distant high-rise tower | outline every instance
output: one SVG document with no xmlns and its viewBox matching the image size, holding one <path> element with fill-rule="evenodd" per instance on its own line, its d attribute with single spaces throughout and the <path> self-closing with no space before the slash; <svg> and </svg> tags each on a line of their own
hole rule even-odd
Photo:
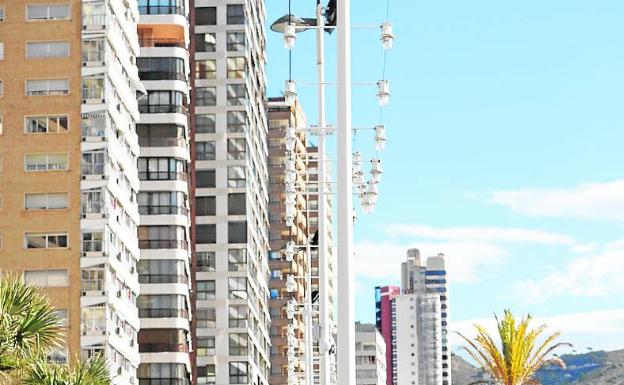
<svg viewBox="0 0 624 385">
<path fill-rule="evenodd" d="M 386 385 L 386 362 L 385 358 L 386 352 L 386 345 L 383 337 L 374 324 L 362 324 L 358 322 L 355 326 L 355 337 L 356 385 Z"/>
</svg>

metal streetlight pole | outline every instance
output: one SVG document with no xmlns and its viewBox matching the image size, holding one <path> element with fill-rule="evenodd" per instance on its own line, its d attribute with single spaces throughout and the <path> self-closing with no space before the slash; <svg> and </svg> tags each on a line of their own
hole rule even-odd
<svg viewBox="0 0 624 385">
<path fill-rule="evenodd" d="M 352 186 L 352 148 L 351 49 L 350 0 L 337 0 L 337 101 L 337 125 L 336 129 L 337 141 L 337 234 L 338 318 L 337 367 L 338 385 L 355 385 L 355 335 L 354 316 L 355 310 L 353 294 L 354 284 L 353 261 L 353 209 Z"/>
</svg>

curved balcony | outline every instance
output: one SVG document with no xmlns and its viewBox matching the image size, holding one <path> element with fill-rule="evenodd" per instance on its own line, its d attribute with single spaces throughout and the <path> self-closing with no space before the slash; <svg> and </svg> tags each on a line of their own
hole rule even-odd
<svg viewBox="0 0 624 385">
<path fill-rule="evenodd" d="M 168 274 L 140 274 L 139 277 L 139 283 L 144 284 L 158 284 L 179 283 L 184 284 L 188 283 L 188 278 L 186 275 Z"/>
<path fill-rule="evenodd" d="M 139 208 L 139 214 L 142 215 L 188 215 L 189 211 L 186 207 L 177 206 L 171 205 L 140 205 Z"/>
<path fill-rule="evenodd" d="M 179 249 L 188 250 L 188 242 L 185 240 L 174 240 L 159 239 L 155 240 L 139 240 L 139 249 Z"/>
<path fill-rule="evenodd" d="M 149 114 L 158 113 L 174 113 L 185 114 L 188 112 L 188 108 L 184 105 L 168 104 L 143 104 L 139 106 L 139 112 L 144 114 L 149 113 Z"/>
<path fill-rule="evenodd" d="M 139 378 L 139 385 L 190 385 L 190 380 L 186 378 Z"/>
<path fill-rule="evenodd" d="M 169 48 L 173 47 L 182 48 L 186 49 L 186 44 L 184 40 L 173 38 L 139 38 L 140 47 L 145 48 L 156 48 L 165 47 Z"/>
<path fill-rule="evenodd" d="M 171 80 L 186 81 L 186 74 L 182 73 L 170 71 L 143 71 L 139 73 L 139 78 L 143 81 L 166 80 Z"/>
<path fill-rule="evenodd" d="M 169 309 L 155 308 L 157 309 L 150 308 L 145 309 L 139 309 L 139 318 L 181 318 L 188 319 L 188 311 L 184 309 Z"/>
<path fill-rule="evenodd" d="M 145 5 L 143 6 L 139 6 L 139 15 L 180 15 L 184 16 L 186 13 L 184 7 L 175 5 Z"/>
<path fill-rule="evenodd" d="M 148 171 L 144 172 L 138 172 L 140 181 L 161 181 L 174 180 L 187 181 L 188 176 L 186 172 L 164 171 Z"/>
<path fill-rule="evenodd" d="M 139 343 L 139 353 L 152 353 L 173 352 L 189 353 L 189 348 L 187 344 L 179 343 L 181 344 L 159 343 Z"/>
</svg>

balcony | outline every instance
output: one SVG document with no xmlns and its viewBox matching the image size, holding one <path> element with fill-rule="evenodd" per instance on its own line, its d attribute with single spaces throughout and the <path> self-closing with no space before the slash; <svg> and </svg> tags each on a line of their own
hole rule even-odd
<svg viewBox="0 0 624 385">
<path fill-rule="evenodd" d="M 139 136 L 139 145 L 142 147 L 180 147 L 185 148 L 187 143 L 186 138 L 182 137 L 153 137 L 149 136 L 147 137 Z"/>
<path fill-rule="evenodd" d="M 173 80 L 186 81 L 186 75 L 183 73 L 168 71 L 143 71 L 139 73 L 139 78 L 144 81 L 157 80 Z"/>
<path fill-rule="evenodd" d="M 188 215 L 189 211 L 186 207 L 174 206 L 170 206 L 162 205 L 164 206 L 147 205 L 139 206 L 139 211 L 140 215 Z"/>
<path fill-rule="evenodd" d="M 175 352 L 188 353 L 189 349 L 188 345 L 183 343 L 178 344 L 168 343 L 139 343 L 139 353 L 154 353 L 171 352 Z"/>
<path fill-rule="evenodd" d="M 186 106 L 182 105 L 168 104 L 139 104 L 139 113 L 173 113 L 186 114 L 188 110 Z"/>
<path fill-rule="evenodd" d="M 139 309 L 139 317 L 142 318 L 183 318 L 188 319 L 188 312 L 184 309 L 156 309 L 148 308 L 146 309 Z"/>
<path fill-rule="evenodd" d="M 103 14 L 98 14 L 82 15 L 82 29 L 98 29 L 106 26 L 107 22 L 107 17 L 106 13 L 101 13 Z"/>
<path fill-rule="evenodd" d="M 147 5 L 145 6 L 139 6 L 139 11 L 140 15 L 180 15 L 184 16 L 186 15 L 184 7 L 175 5 Z"/>
<path fill-rule="evenodd" d="M 185 378 L 139 378 L 139 385 L 190 385 L 189 379 Z"/>
<path fill-rule="evenodd" d="M 187 181 L 187 175 L 185 172 L 165 171 L 149 171 L 145 172 L 138 172 L 140 181 L 154 181 L 161 180 L 159 181 L 170 180 L 174 180 Z"/>
<path fill-rule="evenodd" d="M 171 38 L 139 38 L 139 43 L 142 48 L 154 48 L 173 47 L 186 49 L 186 45 L 184 40 L 177 39 Z"/>
<path fill-rule="evenodd" d="M 142 249 L 179 249 L 188 250 L 188 242 L 185 240 L 139 240 L 139 247 Z"/>
<path fill-rule="evenodd" d="M 141 274 L 139 277 L 139 283 L 144 284 L 158 284 L 175 283 L 179 283 L 184 284 L 188 283 L 188 278 L 186 275 L 168 274 L 149 274 L 145 275 Z"/>
</svg>

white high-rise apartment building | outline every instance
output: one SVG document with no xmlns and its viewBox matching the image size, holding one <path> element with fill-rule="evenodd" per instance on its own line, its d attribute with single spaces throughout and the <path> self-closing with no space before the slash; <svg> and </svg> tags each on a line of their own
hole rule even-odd
<svg viewBox="0 0 624 385">
<path fill-rule="evenodd" d="M 358 322 L 355 326 L 355 339 L 356 385 L 386 385 L 386 345 L 383 337 L 374 324 L 362 324 Z"/>
<path fill-rule="evenodd" d="M 197 369 L 197 383 L 268 385 L 270 362 L 270 348 L 268 298 L 268 179 L 267 118 L 265 108 L 265 8 L 262 0 L 194 0 L 192 60 L 193 149 L 195 210 L 193 219 L 195 259 L 197 268 L 195 294 L 196 303 Z"/>
<path fill-rule="evenodd" d="M 393 298 L 393 359 L 394 385 L 410 385 L 415 381 L 420 385 L 451 385 L 451 356 L 447 337 L 448 313 L 448 290 L 444 258 L 442 254 L 427 259 L 426 264 L 421 263 L 420 253 L 418 249 L 409 249 L 407 255 L 407 261 L 402 264 L 402 294 Z"/>
</svg>

